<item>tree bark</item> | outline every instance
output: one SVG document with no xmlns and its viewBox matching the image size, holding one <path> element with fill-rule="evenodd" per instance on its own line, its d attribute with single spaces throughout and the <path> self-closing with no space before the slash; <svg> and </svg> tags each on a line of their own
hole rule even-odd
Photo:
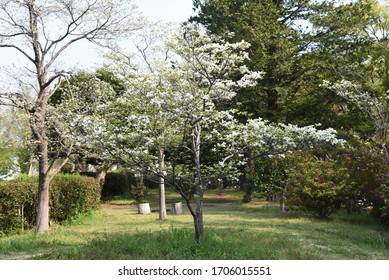
<svg viewBox="0 0 389 280">
<path fill-rule="evenodd" d="M 166 210 L 165 191 L 165 184 L 163 175 L 164 169 L 164 157 L 165 157 L 163 148 L 159 148 L 159 155 L 158 157 L 159 163 L 159 210 L 160 208 L 159 215 L 159 220 L 166 220 L 167 214 Z"/>
<path fill-rule="evenodd" d="M 96 179 L 98 180 L 100 188 L 100 194 L 101 196 L 104 185 L 108 168 L 107 166 L 102 166 L 104 167 L 99 168 L 96 173 Z"/>
<path fill-rule="evenodd" d="M 197 243 L 199 243 L 203 240 L 204 236 L 204 231 L 203 212 L 203 198 L 204 192 L 203 190 L 199 192 L 198 193 L 198 197 L 196 205 L 196 215 L 192 218 L 194 218 L 195 234 L 195 239 Z M 200 185 L 199 188 L 202 188 Z"/>
<path fill-rule="evenodd" d="M 194 123 L 193 134 L 192 146 L 194 157 L 194 161 L 196 173 L 195 179 L 196 185 L 197 197 L 196 208 L 196 212 L 194 216 L 193 215 L 194 220 L 195 232 L 195 239 L 197 243 L 201 242 L 203 240 L 204 236 L 203 210 L 204 185 L 202 184 L 201 165 L 200 159 L 201 137 L 201 124 L 199 120 Z"/>
<path fill-rule="evenodd" d="M 50 180 L 48 172 L 49 165 L 48 164 L 48 141 L 43 132 L 43 137 L 41 137 L 39 145 L 38 143 L 39 161 L 39 172 L 38 195 L 38 203 L 36 225 L 36 233 L 42 233 L 49 230 L 49 190 Z"/>
</svg>

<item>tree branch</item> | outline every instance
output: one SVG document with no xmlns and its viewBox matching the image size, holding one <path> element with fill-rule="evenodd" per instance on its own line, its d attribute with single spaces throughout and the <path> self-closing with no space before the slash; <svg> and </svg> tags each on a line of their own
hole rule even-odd
<svg viewBox="0 0 389 280">
<path fill-rule="evenodd" d="M 25 51 L 20 47 L 12 44 L 0 44 L 0 48 L 11 48 L 15 49 L 22 54 L 31 62 L 35 64 L 35 60 Z"/>
</svg>

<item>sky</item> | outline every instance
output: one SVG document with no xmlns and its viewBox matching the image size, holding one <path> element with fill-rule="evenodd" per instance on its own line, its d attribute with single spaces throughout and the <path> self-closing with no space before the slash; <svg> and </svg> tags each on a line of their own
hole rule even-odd
<svg viewBox="0 0 389 280">
<path fill-rule="evenodd" d="M 135 2 L 138 6 L 139 10 L 147 17 L 152 20 L 161 20 L 167 22 L 182 22 L 188 19 L 188 17 L 194 14 L 193 9 L 192 0 L 135 0 Z"/>
<path fill-rule="evenodd" d="M 192 0 L 132 0 L 138 6 L 138 10 L 150 21 L 177 22 L 182 22 L 187 20 L 192 15 L 194 15 Z M 100 65 L 100 57 L 98 48 L 89 43 L 83 43 L 79 42 L 73 46 L 62 55 L 60 59 L 62 66 L 66 65 L 68 67 L 79 69 L 94 69 Z M 2 49 L 0 53 L 0 67 L 4 66 L 7 68 L 13 68 L 12 64 L 17 65 L 24 61 L 24 58 L 20 61 L 20 56 L 18 57 L 15 51 L 8 49 Z"/>
<path fill-rule="evenodd" d="M 132 0 L 138 6 L 138 10 L 150 21 L 176 22 L 178 23 L 186 21 L 190 16 L 194 15 L 192 0 Z M 66 61 L 71 65 L 77 65 L 77 68 L 81 68 L 94 69 L 100 65 L 98 50 L 96 46 L 86 45 L 82 47 L 73 46 L 79 50 L 82 49 L 81 53 L 78 51 L 74 53 L 71 49 L 66 55 Z"/>
</svg>

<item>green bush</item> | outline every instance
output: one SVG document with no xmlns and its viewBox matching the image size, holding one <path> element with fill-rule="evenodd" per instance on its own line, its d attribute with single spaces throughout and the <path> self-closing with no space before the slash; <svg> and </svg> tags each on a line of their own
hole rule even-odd
<svg viewBox="0 0 389 280">
<path fill-rule="evenodd" d="M 32 227 L 35 223 L 37 207 L 37 180 L 28 182 L 18 181 L 5 181 L 0 183 L 0 231 L 5 233 L 14 230 L 21 230 Z"/>
<path fill-rule="evenodd" d="M 96 179 L 77 175 L 68 175 L 58 174 L 52 181 L 50 187 L 50 217 L 52 221 L 61 222 L 77 215 L 98 207 L 100 200 L 100 190 L 99 185 Z M 5 181 L 0 184 L 0 231 L 5 233 L 11 231 L 15 231 L 33 227 L 36 219 L 37 205 L 37 190 L 38 178 L 35 176 L 23 176 L 11 181 Z"/>
<path fill-rule="evenodd" d="M 352 183 L 349 179 L 347 169 L 339 166 L 335 161 L 329 159 L 325 160 L 318 160 L 311 156 L 301 156 L 295 166 L 287 170 L 287 185 L 288 187 L 286 196 L 289 204 L 297 206 L 306 211 L 314 214 L 322 218 L 326 218 L 331 214 L 340 209 L 342 202 L 345 202 L 346 198 L 353 189 Z"/>
<path fill-rule="evenodd" d="M 96 179 L 89 177 L 77 175 L 59 174 L 53 180 L 51 184 L 50 201 L 50 215 L 51 219 L 60 222 L 75 216 L 78 214 L 87 212 L 88 210 L 98 208 L 100 201 L 100 188 Z"/>
<path fill-rule="evenodd" d="M 105 182 L 103 186 L 102 192 L 102 196 L 106 197 L 107 196 L 112 196 L 121 195 L 129 191 L 130 189 L 129 177 L 129 173 L 126 170 L 122 169 L 121 170 L 115 171 L 107 172 L 105 179 Z"/>
<path fill-rule="evenodd" d="M 389 225 L 389 200 L 388 192 L 389 180 L 389 168 L 380 155 L 376 155 L 372 153 L 357 151 L 345 157 L 344 164 L 349 170 L 351 179 L 355 182 L 356 188 L 355 195 L 352 200 L 354 208 L 358 208 L 367 207 L 371 208 L 371 213 L 374 218 L 385 224 Z"/>
<path fill-rule="evenodd" d="M 377 189 L 376 198 L 376 208 L 378 208 L 378 210 L 376 214 L 376 219 L 377 217 L 380 221 L 380 222 L 388 226 L 389 226 L 389 174 L 384 174 L 377 177 L 377 181 L 380 183 L 380 187 Z"/>
<path fill-rule="evenodd" d="M 131 190 L 130 191 L 132 196 L 138 203 L 143 202 L 145 197 L 148 193 L 148 189 L 145 185 L 143 180 L 143 176 L 139 177 L 137 177 L 134 183 L 130 185 Z"/>
</svg>

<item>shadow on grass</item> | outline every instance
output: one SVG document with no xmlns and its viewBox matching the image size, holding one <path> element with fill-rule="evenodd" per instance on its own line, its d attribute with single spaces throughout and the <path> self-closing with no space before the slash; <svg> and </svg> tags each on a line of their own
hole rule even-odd
<svg viewBox="0 0 389 280">
<path fill-rule="evenodd" d="M 95 260 L 129 259 L 148 260 L 168 260 L 217 259 L 243 260 L 246 259 L 314 259 L 318 256 L 306 252 L 302 252 L 297 243 L 291 245 L 291 240 L 281 234 L 276 234 L 270 235 L 265 233 L 258 233 L 251 236 L 250 243 L 245 239 L 238 239 L 239 231 L 228 231 L 208 230 L 204 240 L 201 244 L 194 243 L 194 236 L 192 231 L 187 229 L 176 229 L 172 228 L 155 232 L 140 232 L 133 234 L 112 234 L 104 238 L 97 238 L 88 243 L 83 246 L 78 246 L 66 251 L 62 250 L 57 252 L 53 252 L 37 258 L 38 259 L 72 259 Z"/>
</svg>

